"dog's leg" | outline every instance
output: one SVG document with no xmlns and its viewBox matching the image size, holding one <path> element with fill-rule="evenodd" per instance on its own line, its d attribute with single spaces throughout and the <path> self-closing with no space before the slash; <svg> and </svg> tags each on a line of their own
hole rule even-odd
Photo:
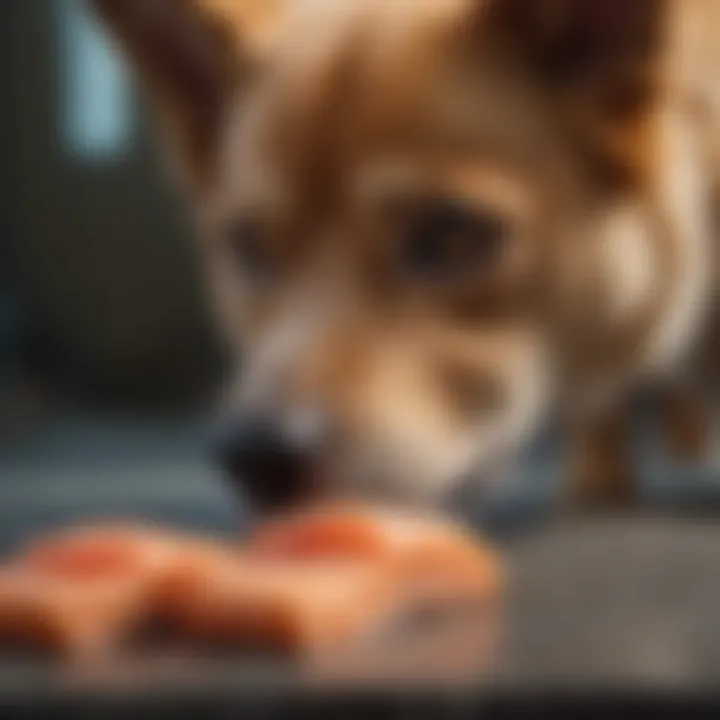
<svg viewBox="0 0 720 720">
<path fill-rule="evenodd" d="M 686 386 L 668 388 L 664 394 L 661 423 L 662 431 L 668 449 L 674 458 L 682 462 L 695 464 L 708 461 L 711 450 L 711 421 L 708 408 L 697 390 Z"/>
<path fill-rule="evenodd" d="M 567 498 L 571 507 L 588 510 L 597 510 L 628 507 L 636 503 L 638 490 L 632 453 L 629 410 L 621 404 L 582 426 L 571 429 L 568 457 Z"/>
</svg>

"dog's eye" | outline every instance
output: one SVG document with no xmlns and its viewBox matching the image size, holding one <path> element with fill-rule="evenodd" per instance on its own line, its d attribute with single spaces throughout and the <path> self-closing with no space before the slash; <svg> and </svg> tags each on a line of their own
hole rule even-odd
<svg viewBox="0 0 720 720">
<path fill-rule="evenodd" d="M 404 270 L 424 280 L 440 280 L 461 275 L 490 265 L 499 259 L 508 230 L 505 219 L 489 210 L 480 210 L 443 200 L 424 203 L 422 207 L 411 214 L 403 242 L 401 260 Z"/>
<path fill-rule="evenodd" d="M 228 232 L 228 239 L 233 260 L 241 272 L 249 279 L 255 282 L 263 282 L 269 279 L 274 269 L 274 263 L 266 232 L 259 222 L 251 219 L 242 219 L 231 225 Z"/>
</svg>

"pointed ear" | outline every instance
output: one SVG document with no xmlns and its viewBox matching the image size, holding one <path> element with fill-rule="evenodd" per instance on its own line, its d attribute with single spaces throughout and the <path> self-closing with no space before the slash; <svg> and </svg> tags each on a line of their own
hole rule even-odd
<svg viewBox="0 0 720 720">
<path fill-rule="evenodd" d="M 497 24 L 534 73 L 556 94 L 552 97 L 575 133 L 587 144 L 586 149 L 608 164 L 610 172 L 633 175 L 640 137 L 645 131 L 645 122 L 662 89 L 671 12 L 672 0 L 485 0 L 485 16 Z"/>
<path fill-rule="evenodd" d="M 195 189 L 210 181 L 221 121 L 233 93 L 251 69 L 255 32 L 264 29 L 278 3 L 272 0 L 145 0 L 92 0 L 93 4 L 119 42 L 122 49 L 136 68 L 160 117 L 163 134 L 169 134 L 172 152 L 187 180 Z"/>
</svg>

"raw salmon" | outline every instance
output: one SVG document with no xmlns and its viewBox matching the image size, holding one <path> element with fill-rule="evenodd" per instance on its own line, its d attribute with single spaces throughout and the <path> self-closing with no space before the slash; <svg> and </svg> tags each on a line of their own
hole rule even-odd
<svg viewBox="0 0 720 720">
<path fill-rule="evenodd" d="M 502 585 L 500 564 L 495 552 L 453 522 L 369 508 L 324 508 L 268 523 L 253 536 L 241 555 L 229 559 L 200 557 L 177 572 L 167 592 L 166 607 L 172 608 L 178 628 L 196 638 L 240 644 L 249 643 L 304 651 L 347 644 L 419 609 L 453 607 L 460 603 L 496 600 Z"/>
<path fill-rule="evenodd" d="M 132 523 L 96 525 L 71 529 L 33 542 L 22 552 L 13 565 L 0 572 L 0 639 L 71 654 L 109 649 L 120 644 L 137 629 L 144 628 L 167 612 L 165 590 L 168 578 L 180 568 L 197 561 L 201 555 L 207 559 L 230 551 L 214 541 L 184 536 L 170 531 Z"/>
<path fill-rule="evenodd" d="M 243 548 L 137 524 L 99 525 L 72 530 L 30 544 L 12 566 L 0 572 L 0 638 L 73 655 L 114 648 L 152 619 L 160 620 L 168 631 L 206 642 L 239 645 L 258 645 L 303 651 L 345 644 L 375 632 L 391 621 L 425 607 L 449 607 L 458 603 L 494 599 L 501 586 L 501 566 L 493 551 L 454 523 L 411 514 L 356 507 L 325 507 L 268 523 Z"/>
<path fill-rule="evenodd" d="M 272 522 L 259 529 L 250 543 L 250 552 L 257 557 L 302 560 L 360 560 L 391 565 L 399 581 L 417 601 L 424 592 L 429 602 L 493 599 L 502 588 L 502 568 L 497 554 L 487 545 L 479 541 L 470 531 L 451 521 L 409 512 L 362 507 L 336 506 L 299 514 Z"/>
<path fill-rule="evenodd" d="M 174 626 L 184 635 L 197 639 L 224 644 L 260 646 L 278 649 L 307 652 L 348 643 L 354 639 L 372 634 L 397 613 L 400 599 L 393 576 L 383 565 L 353 562 L 312 564 L 239 560 L 229 564 L 214 563 L 195 567 L 181 579 L 176 578 L 174 601 L 171 605 Z"/>
<path fill-rule="evenodd" d="M 143 617 L 142 587 L 131 579 L 72 579 L 45 575 L 28 568 L 17 565 L 0 570 L 0 642 L 73 657 L 105 652 L 114 649 L 119 640 L 131 634 Z"/>
<path fill-rule="evenodd" d="M 53 536 L 41 539 L 30 544 L 21 555 L 21 561 L 25 566 L 44 573 L 66 577 L 89 578 L 128 577 L 140 575 L 149 575 L 160 572 L 173 563 L 186 541 L 175 533 L 132 523 L 120 524 L 113 523 L 74 528 Z"/>
</svg>

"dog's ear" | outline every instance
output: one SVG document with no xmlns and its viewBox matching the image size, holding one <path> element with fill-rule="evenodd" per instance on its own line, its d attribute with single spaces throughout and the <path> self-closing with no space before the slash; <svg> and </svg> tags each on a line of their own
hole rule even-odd
<svg viewBox="0 0 720 720">
<path fill-rule="evenodd" d="M 645 144 L 646 120 L 662 89 L 672 0 L 484 0 L 482 13 L 486 22 L 499 27 L 514 49 L 552 93 L 553 100 L 569 124 L 568 129 L 577 134 L 591 153 L 619 178 L 643 172 L 642 148 Z"/>
<path fill-rule="evenodd" d="M 191 186 L 198 189 L 210 180 L 216 141 L 223 115 L 234 92 L 248 75 L 253 63 L 254 42 L 270 24 L 279 8 L 280 0 L 92 0 L 93 5 L 119 42 L 122 49 L 136 68 L 160 117 L 163 135 L 169 134 L 173 156 Z"/>
</svg>

